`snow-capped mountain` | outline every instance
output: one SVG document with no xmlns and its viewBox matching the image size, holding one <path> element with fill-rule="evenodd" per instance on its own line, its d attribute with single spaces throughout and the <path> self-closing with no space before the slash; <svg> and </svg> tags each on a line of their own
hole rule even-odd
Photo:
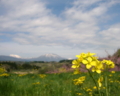
<svg viewBox="0 0 120 96">
<path fill-rule="evenodd" d="M 67 58 L 64 58 L 56 54 L 50 54 L 52 53 L 43 55 L 40 56 L 35 58 L 31 58 L 27 59 L 28 58 L 24 59 L 26 58 L 17 58 L 10 56 L 5 56 L 1 55 L 0 57 L 0 61 L 59 61 Z"/>
<path fill-rule="evenodd" d="M 56 54 L 50 54 L 52 53 L 48 54 L 42 55 L 37 58 L 34 58 L 35 61 L 59 61 L 67 58 L 64 58 Z"/>
<path fill-rule="evenodd" d="M 50 57 L 56 57 L 54 58 L 59 57 L 61 57 L 55 54 L 50 54 L 52 53 L 43 55 L 41 56 Z"/>
</svg>

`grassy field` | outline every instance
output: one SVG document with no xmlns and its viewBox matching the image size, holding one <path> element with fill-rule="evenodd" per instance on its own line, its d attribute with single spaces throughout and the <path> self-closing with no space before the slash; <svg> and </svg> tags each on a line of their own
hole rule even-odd
<svg viewBox="0 0 120 96">
<path fill-rule="evenodd" d="M 31 62 L 22 62 L 2 61 L 0 63 L 0 96 L 120 96 L 120 49 L 118 49 L 116 53 L 112 56 L 109 55 L 107 58 L 100 58 L 97 61 L 97 57 L 92 57 L 93 53 L 89 53 L 85 54 L 83 53 L 78 56 L 79 58 L 75 60 L 62 60 L 59 62 L 43 62 L 39 61 Z M 73 68 L 75 69 L 74 74 L 73 73 Z M 75 74 L 75 73 L 79 73 L 80 74 Z"/>
<path fill-rule="evenodd" d="M 71 73 L 66 73 L 48 74 L 6 74 L 4 73 L 0 75 L 0 96 L 99 96 L 97 91 L 95 87 L 95 85 L 93 81 L 88 74 L 89 73 L 83 73 L 75 75 L 72 74 L 74 73 L 69 72 Z M 120 96 L 120 91 L 119 93 L 120 87 L 120 72 L 113 73 L 109 72 L 107 72 L 108 76 L 108 84 L 110 96 Z M 73 80 L 82 76 L 86 76 L 86 79 L 83 84 L 79 85 L 75 85 Z M 104 81 L 100 90 L 102 96 L 107 96 L 103 93 L 105 93 L 105 90 Z M 94 78 L 97 78 L 98 75 L 95 73 L 93 74 Z M 105 72 L 103 72 L 102 74 L 103 76 Z"/>
</svg>

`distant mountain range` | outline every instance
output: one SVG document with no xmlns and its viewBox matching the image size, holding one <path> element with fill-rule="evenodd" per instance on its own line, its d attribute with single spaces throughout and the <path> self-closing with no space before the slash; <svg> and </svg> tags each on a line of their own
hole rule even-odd
<svg viewBox="0 0 120 96">
<path fill-rule="evenodd" d="M 18 58 L 10 56 L 8 56 L 0 55 L 0 61 L 58 61 L 66 59 L 67 58 L 64 58 L 56 54 L 44 54 L 46 55 L 42 55 L 38 57 L 34 58 L 27 58 L 29 59 L 23 58 Z"/>
</svg>

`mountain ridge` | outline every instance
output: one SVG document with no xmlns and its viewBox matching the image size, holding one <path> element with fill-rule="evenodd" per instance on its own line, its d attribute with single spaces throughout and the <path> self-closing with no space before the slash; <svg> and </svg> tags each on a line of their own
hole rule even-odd
<svg viewBox="0 0 120 96">
<path fill-rule="evenodd" d="M 49 54 L 45 54 L 38 57 L 30 58 L 18 58 L 11 56 L 0 55 L 0 61 L 59 61 L 65 59 L 67 59 L 56 54 L 50 53 Z"/>
</svg>

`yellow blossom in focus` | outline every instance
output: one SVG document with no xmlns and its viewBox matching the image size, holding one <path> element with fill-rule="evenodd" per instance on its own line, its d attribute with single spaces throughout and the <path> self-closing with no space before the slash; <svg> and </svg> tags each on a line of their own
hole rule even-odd
<svg viewBox="0 0 120 96">
<path fill-rule="evenodd" d="M 84 64 L 85 64 L 87 69 L 90 69 L 93 65 L 94 67 L 95 62 L 93 61 L 91 57 L 89 57 L 85 59 L 81 62 Z"/>
<path fill-rule="evenodd" d="M 80 62 L 77 61 L 79 60 L 73 60 L 72 63 L 72 65 L 73 63 L 72 68 L 79 68 L 80 66 Z"/>
<path fill-rule="evenodd" d="M 88 52 L 87 55 L 88 57 L 91 56 L 95 55 L 95 53 L 92 53 Z"/>
<path fill-rule="evenodd" d="M 83 59 L 87 57 L 88 56 L 84 53 L 79 54 L 81 55 L 77 55 L 75 56 L 79 58 L 78 59 L 84 58 Z"/>
<path fill-rule="evenodd" d="M 93 64 L 96 65 L 92 68 L 92 72 L 96 72 L 100 74 L 102 72 L 103 66 L 102 62 L 97 60 L 93 62 L 97 64 Z"/>
</svg>

